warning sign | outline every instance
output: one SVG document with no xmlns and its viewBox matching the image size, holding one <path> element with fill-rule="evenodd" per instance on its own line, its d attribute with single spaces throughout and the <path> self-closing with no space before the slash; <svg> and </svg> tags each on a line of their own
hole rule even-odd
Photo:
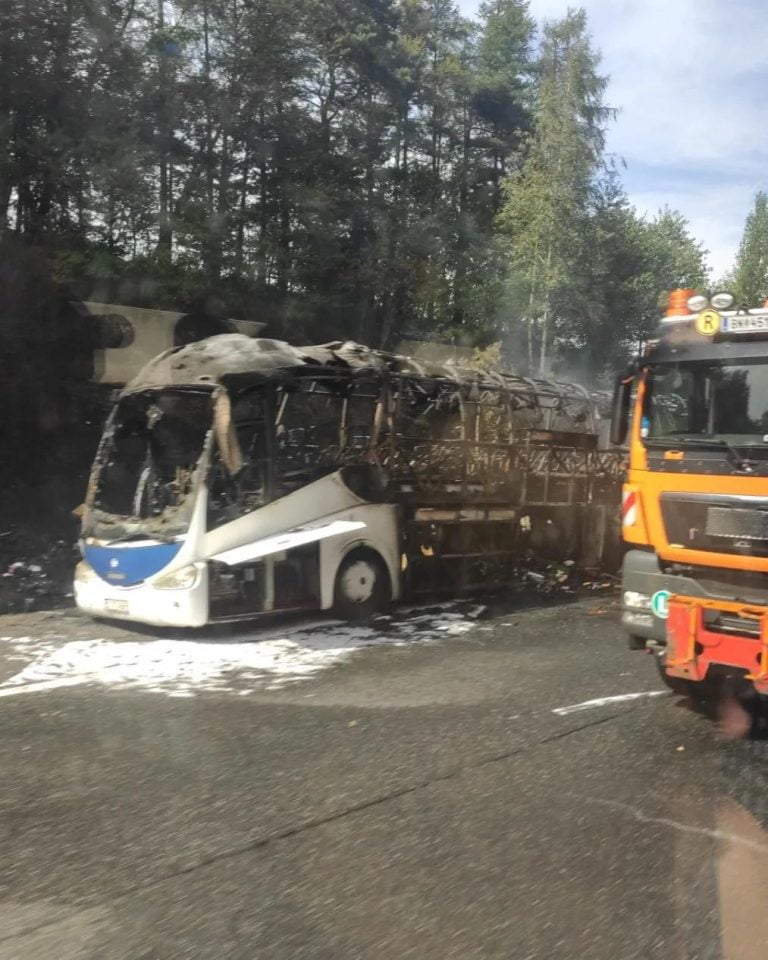
<svg viewBox="0 0 768 960">
<path fill-rule="evenodd" d="M 703 336 L 713 336 L 720 331 L 722 319 L 720 314 L 715 310 L 711 309 L 707 309 L 698 314 L 695 323 L 697 332 Z"/>
</svg>

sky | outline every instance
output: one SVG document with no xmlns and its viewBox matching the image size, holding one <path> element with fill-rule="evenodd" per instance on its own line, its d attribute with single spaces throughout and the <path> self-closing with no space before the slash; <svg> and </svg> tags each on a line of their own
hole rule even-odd
<svg viewBox="0 0 768 960">
<path fill-rule="evenodd" d="M 756 190 L 768 187 L 768 4 L 763 0 L 585 0 L 569 4 L 586 8 L 594 45 L 602 54 L 602 73 L 611 77 L 605 103 L 621 110 L 608 135 L 608 150 L 627 163 L 621 178 L 637 211 L 651 215 L 666 205 L 680 211 L 690 222 L 691 232 L 709 252 L 707 262 L 715 280 L 731 267 Z M 530 12 L 538 23 L 565 15 L 568 0 L 530 0 Z M 473 0 L 459 0 L 464 14 L 473 15 L 479 5 Z"/>
</svg>

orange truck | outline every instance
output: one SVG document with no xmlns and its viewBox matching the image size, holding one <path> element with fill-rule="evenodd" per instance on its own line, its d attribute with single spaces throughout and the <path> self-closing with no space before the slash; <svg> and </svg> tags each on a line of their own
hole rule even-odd
<svg viewBox="0 0 768 960">
<path fill-rule="evenodd" d="M 611 441 L 628 447 L 628 470 L 622 496 L 622 529 L 626 548 L 622 574 L 622 621 L 632 648 L 653 651 L 663 680 L 676 692 L 704 693 L 720 677 L 750 684 L 757 693 L 768 694 L 768 302 L 759 309 L 733 308 L 733 297 L 724 293 L 709 297 L 689 291 L 674 291 L 657 336 L 615 385 Z"/>
</svg>

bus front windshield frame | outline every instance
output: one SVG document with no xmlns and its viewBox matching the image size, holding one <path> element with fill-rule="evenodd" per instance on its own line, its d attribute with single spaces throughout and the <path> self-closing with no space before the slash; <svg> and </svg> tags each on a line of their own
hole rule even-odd
<svg viewBox="0 0 768 960">
<path fill-rule="evenodd" d="M 653 364 L 647 368 L 641 432 L 642 439 L 648 444 L 674 442 L 684 447 L 687 440 L 692 446 L 710 440 L 715 444 L 725 444 L 763 448 L 768 456 L 768 358 L 756 360 L 703 361 Z"/>
<path fill-rule="evenodd" d="M 173 540 L 187 533 L 195 504 L 195 494 L 204 473 L 213 438 L 216 395 L 212 389 L 165 388 L 124 395 L 118 401 L 107 422 L 91 476 L 82 536 L 113 542 L 136 539 Z"/>
</svg>

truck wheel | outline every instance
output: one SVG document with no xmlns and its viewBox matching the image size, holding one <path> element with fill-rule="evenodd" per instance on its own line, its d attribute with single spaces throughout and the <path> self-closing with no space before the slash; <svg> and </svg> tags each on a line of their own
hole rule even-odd
<svg viewBox="0 0 768 960">
<path fill-rule="evenodd" d="M 375 614 L 386 610 L 391 598 L 390 579 L 386 565 L 380 555 L 368 548 L 355 548 L 344 558 L 337 571 L 334 592 L 334 612 L 343 619 L 359 621 L 368 619 Z"/>
</svg>

